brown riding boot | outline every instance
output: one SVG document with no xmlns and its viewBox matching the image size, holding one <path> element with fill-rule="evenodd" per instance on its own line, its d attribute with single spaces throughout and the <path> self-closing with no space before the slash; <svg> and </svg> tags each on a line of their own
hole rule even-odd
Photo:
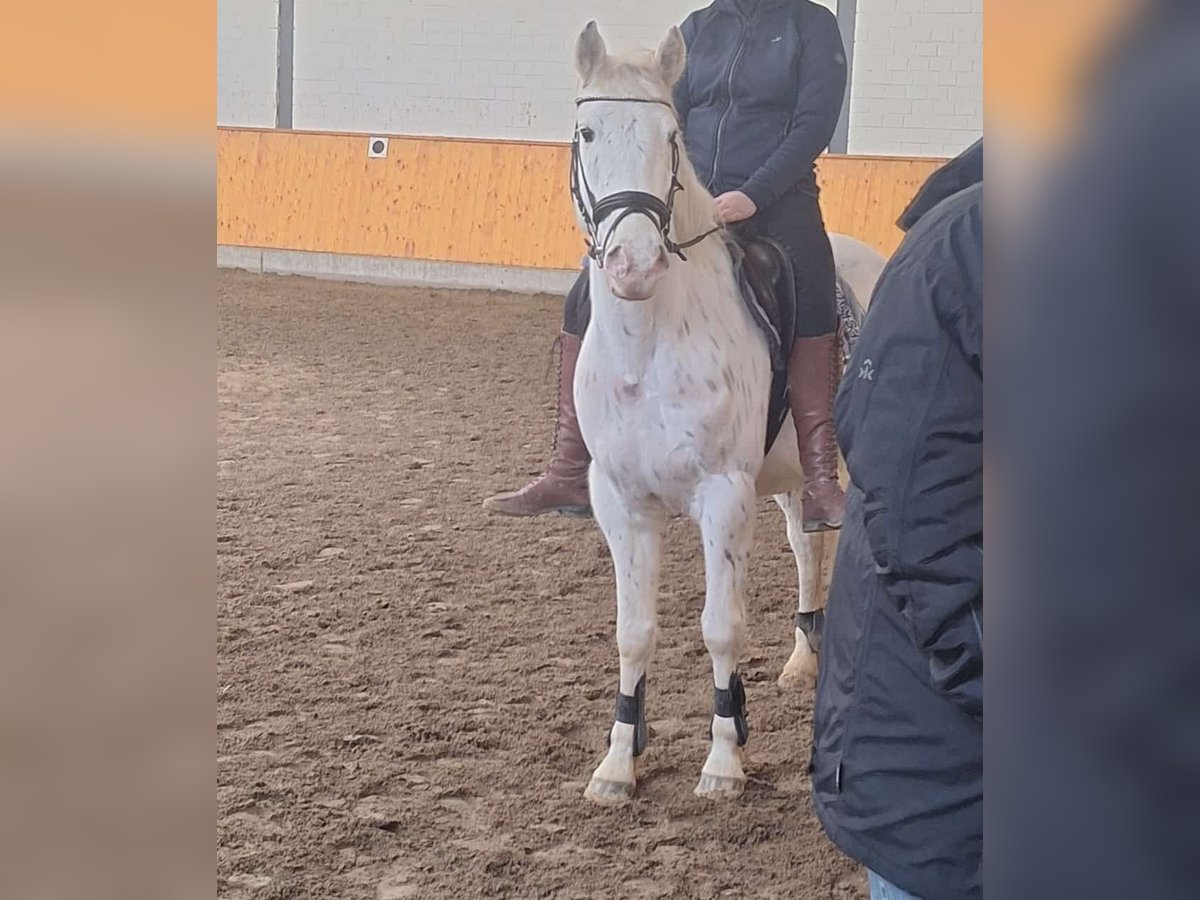
<svg viewBox="0 0 1200 900">
<path fill-rule="evenodd" d="M 833 420 L 833 403 L 842 373 L 838 335 L 834 333 L 825 336 L 796 339 L 789 355 L 788 374 L 791 410 L 797 433 L 801 464 L 806 478 L 802 499 L 802 529 L 807 533 L 841 528 L 847 500 L 838 480 L 839 457 Z"/>
<path fill-rule="evenodd" d="M 578 517 L 591 516 L 588 488 L 588 470 L 591 459 L 580 432 L 576 415 L 573 391 L 574 375 L 581 344 L 581 338 L 564 332 L 559 336 L 557 411 L 550 462 L 545 473 L 520 490 L 488 497 L 483 504 L 486 509 L 504 515 L 528 517 L 555 512 Z"/>
</svg>

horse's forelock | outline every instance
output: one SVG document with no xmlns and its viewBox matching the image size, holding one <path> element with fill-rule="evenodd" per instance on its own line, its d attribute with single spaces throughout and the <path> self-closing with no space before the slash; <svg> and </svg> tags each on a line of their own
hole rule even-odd
<svg viewBox="0 0 1200 900">
<path fill-rule="evenodd" d="M 653 51 L 639 50 L 630 53 L 609 57 L 587 86 L 590 92 L 616 96 L 627 96 L 671 100 L 671 89 L 664 82 L 655 63 Z"/>
</svg>

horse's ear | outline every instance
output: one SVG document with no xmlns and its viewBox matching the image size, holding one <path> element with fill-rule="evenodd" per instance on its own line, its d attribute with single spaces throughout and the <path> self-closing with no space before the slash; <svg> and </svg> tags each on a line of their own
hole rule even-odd
<svg viewBox="0 0 1200 900">
<path fill-rule="evenodd" d="M 679 28 L 673 26 L 656 53 L 655 61 L 661 76 L 668 87 L 673 87 L 683 74 L 685 66 L 687 53 L 685 41 Z"/>
<path fill-rule="evenodd" d="M 608 57 L 606 46 L 595 21 L 591 21 L 582 32 L 577 41 L 575 51 L 575 62 L 577 72 L 583 84 L 589 83 Z"/>
</svg>

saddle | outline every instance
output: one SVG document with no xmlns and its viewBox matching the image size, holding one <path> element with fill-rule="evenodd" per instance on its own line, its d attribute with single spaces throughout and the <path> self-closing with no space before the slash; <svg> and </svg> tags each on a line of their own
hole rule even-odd
<svg viewBox="0 0 1200 900">
<path fill-rule="evenodd" d="M 789 255 L 778 242 L 763 236 L 741 237 L 726 231 L 726 240 L 745 305 L 767 339 L 772 369 L 772 380 L 768 409 L 766 448 L 769 452 L 789 413 L 789 391 L 787 375 L 788 357 L 796 335 L 797 311 L 797 290 L 795 277 Z"/>
</svg>

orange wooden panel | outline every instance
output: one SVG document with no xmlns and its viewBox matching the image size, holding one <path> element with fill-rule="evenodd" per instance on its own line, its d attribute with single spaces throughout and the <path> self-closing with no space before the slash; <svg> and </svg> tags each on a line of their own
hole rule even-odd
<svg viewBox="0 0 1200 900">
<path fill-rule="evenodd" d="M 822 193 L 822 208 L 828 230 L 855 236 L 889 256 L 895 250 L 904 235 L 894 223 L 922 184 L 945 160 L 927 158 L 825 156 L 818 161 L 818 178 Z"/>
<path fill-rule="evenodd" d="M 584 247 L 574 221 L 566 184 L 570 150 L 565 145 L 453 139 L 391 137 L 387 159 L 367 158 L 367 135 L 218 128 L 218 240 L 220 244 L 542 268 L 575 268 Z M 891 254 L 901 237 L 893 222 L 939 160 L 827 156 L 819 161 L 823 208 L 829 229 L 855 236 Z"/>
</svg>

